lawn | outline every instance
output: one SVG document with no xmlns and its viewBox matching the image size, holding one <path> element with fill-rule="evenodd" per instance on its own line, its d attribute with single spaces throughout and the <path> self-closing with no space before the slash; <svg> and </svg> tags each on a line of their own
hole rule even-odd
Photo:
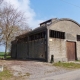
<svg viewBox="0 0 80 80">
<path fill-rule="evenodd" d="M 76 69 L 80 68 L 80 64 L 76 63 L 68 62 L 70 63 L 58 62 L 57 63 L 53 63 L 54 66 L 56 66 L 64 68 L 72 69 Z"/>
</svg>

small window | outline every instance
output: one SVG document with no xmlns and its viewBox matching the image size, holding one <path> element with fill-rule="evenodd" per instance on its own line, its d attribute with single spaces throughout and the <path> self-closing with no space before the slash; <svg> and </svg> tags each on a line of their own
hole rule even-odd
<svg viewBox="0 0 80 80">
<path fill-rule="evenodd" d="M 77 41 L 80 41 L 80 35 L 77 35 Z"/>
<path fill-rule="evenodd" d="M 50 37 L 53 38 L 65 39 L 65 32 L 56 31 L 52 30 L 50 30 Z"/>
<path fill-rule="evenodd" d="M 35 40 L 43 38 L 45 38 L 45 32 L 42 32 L 32 35 L 29 36 L 29 41 Z"/>
</svg>

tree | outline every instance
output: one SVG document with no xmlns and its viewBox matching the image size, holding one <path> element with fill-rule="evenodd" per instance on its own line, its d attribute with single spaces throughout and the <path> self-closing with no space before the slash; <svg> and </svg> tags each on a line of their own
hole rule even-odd
<svg viewBox="0 0 80 80">
<path fill-rule="evenodd" d="M 30 29 L 27 24 L 26 22 L 27 22 L 25 17 L 22 12 L 17 9 L 13 8 L 13 6 L 7 3 L 5 3 L 7 4 L 3 3 L 3 7 L 0 8 L 0 43 L 5 45 L 5 54 L 4 58 L 6 58 L 7 48 L 8 50 L 8 45 L 10 45 L 11 41 L 15 39 L 15 36 L 17 36 L 23 33 L 23 30 L 25 32 L 24 28 L 25 29 L 26 27 L 26 32 L 30 30 Z"/>
<path fill-rule="evenodd" d="M 0 5 L 3 1 L 4 0 L 0 0 Z"/>
</svg>

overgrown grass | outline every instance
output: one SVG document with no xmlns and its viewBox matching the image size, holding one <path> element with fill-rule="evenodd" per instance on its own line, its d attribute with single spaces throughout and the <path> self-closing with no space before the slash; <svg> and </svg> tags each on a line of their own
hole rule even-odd
<svg viewBox="0 0 80 80">
<path fill-rule="evenodd" d="M 64 68 L 75 69 L 80 68 L 80 64 L 76 63 L 71 63 L 73 62 L 69 63 L 65 63 L 59 62 L 57 63 L 53 63 L 54 66 L 63 67 Z"/>
<path fill-rule="evenodd" d="M 11 72 L 5 67 L 4 68 L 3 72 L 0 72 L 0 80 L 9 80 L 12 76 Z"/>
</svg>

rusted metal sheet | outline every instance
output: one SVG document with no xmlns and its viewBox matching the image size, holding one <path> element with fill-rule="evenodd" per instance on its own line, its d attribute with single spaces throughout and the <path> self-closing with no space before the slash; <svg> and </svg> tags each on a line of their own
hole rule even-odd
<svg viewBox="0 0 80 80">
<path fill-rule="evenodd" d="M 76 43 L 74 42 L 67 42 L 67 55 L 68 61 L 72 61 L 76 60 Z"/>
</svg>

